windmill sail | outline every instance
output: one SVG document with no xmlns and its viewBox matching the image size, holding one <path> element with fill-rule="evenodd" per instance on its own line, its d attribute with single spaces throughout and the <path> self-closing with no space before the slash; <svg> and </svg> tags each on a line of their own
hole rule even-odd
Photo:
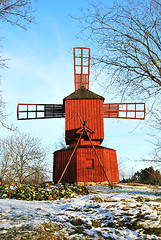
<svg viewBox="0 0 161 240">
<path fill-rule="evenodd" d="M 75 91 L 79 89 L 83 84 L 85 88 L 89 89 L 89 79 L 90 61 L 90 48 L 78 47 L 77 47 L 73 49 L 74 59 L 74 77 L 75 87 Z"/>
<path fill-rule="evenodd" d="M 106 104 L 103 104 L 103 110 L 104 118 L 114 118 L 129 119 L 133 119 L 144 120 L 145 118 L 145 103 L 110 103 Z"/>
<path fill-rule="evenodd" d="M 17 119 L 20 120 L 40 119 L 49 118 L 63 118 L 65 117 L 65 113 L 64 106 L 63 104 L 18 104 L 17 109 Z"/>
</svg>

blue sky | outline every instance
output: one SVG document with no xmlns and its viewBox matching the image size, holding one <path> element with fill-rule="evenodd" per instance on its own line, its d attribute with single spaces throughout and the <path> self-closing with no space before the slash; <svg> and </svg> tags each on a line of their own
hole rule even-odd
<svg viewBox="0 0 161 240">
<path fill-rule="evenodd" d="M 1 44 L 4 57 L 8 59 L 8 68 L 1 71 L 1 87 L 3 91 L 3 98 L 6 103 L 6 113 L 9 114 L 7 118 L 8 123 L 17 126 L 21 132 L 27 132 L 32 134 L 33 136 L 42 138 L 42 142 L 45 146 L 50 145 L 49 160 L 52 164 L 52 154 L 55 149 L 55 144 L 63 134 L 64 130 L 65 120 L 61 119 L 34 120 L 26 121 L 16 121 L 16 111 L 17 103 L 62 103 L 64 97 L 74 91 L 73 61 L 72 48 L 82 46 L 91 47 L 91 55 L 92 53 L 92 47 L 76 36 L 80 30 L 78 22 L 70 16 L 81 17 L 81 8 L 89 7 L 88 0 L 53 0 L 46 1 L 40 0 L 35 3 L 36 12 L 35 15 L 37 24 L 33 24 L 27 31 L 8 25 L 10 24 L 3 23 L 0 28 L 1 34 L 4 38 Z M 139 160 L 141 156 L 145 156 L 152 151 L 152 145 L 146 141 L 147 137 L 148 128 L 145 121 L 140 123 L 138 120 L 126 120 L 104 119 L 105 129 L 105 139 L 102 145 L 112 148 L 117 150 L 118 161 L 120 159 L 125 160 L 126 172 L 134 171 L 148 166 L 141 162 L 135 162 L 135 160 Z M 99 88 L 99 85 L 91 80 L 90 89 L 98 94 L 103 95 L 103 90 Z M 4 137 L 11 133 L 0 126 L 0 134 Z M 104 95 L 106 103 L 119 101 L 119 98 L 111 100 L 109 96 Z M 112 1 L 108 1 L 109 6 Z"/>
</svg>

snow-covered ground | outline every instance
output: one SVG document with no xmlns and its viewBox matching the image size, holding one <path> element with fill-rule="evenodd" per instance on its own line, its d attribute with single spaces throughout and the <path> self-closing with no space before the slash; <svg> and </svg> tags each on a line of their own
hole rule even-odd
<svg viewBox="0 0 161 240">
<path fill-rule="evenodd" d="M 24 226 L 37 226 L 50 223 L 56 224 L 59 228 L 53 232 L 53 236 L 59 236 L 59 239 L 131 239 L 161 239 L 161 188 L 152 188 L 144 186 L 134 186 L 122 185 L 121 184 L 115 186 L 112 191 L 108 186 L 94 186 L 90 187 L 91 193 L 87 195 L 79 196 L 74 196 L 68 199 L 63 199 L 52 201 L 28 201 L 4 199 L 0 199 L 0 237 L 12 229 Z M 51 233 L 50 229 L 47 230 Z"/>
</svg>

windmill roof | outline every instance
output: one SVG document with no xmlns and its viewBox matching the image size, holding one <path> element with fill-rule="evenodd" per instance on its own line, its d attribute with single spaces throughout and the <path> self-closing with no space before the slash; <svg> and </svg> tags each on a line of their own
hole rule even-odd
<svg viewBox="0 0 161 240">
<path fill-rule="evenodd" d="M 64 99 L 64 100 L 69 99 L 103 99 L 103 100 L 105 99 L 101 96 L 97 94 L 96 94 L 93 92 L 87 89 L 83 86 L 81 86 L 78 90 L 72 93 L 65 98 Z"/>
<path fill-rule="evenodd" d="M 67 146 L 69 147 L 65 147 L 54 152 L 54 153 L 56 152 L 63 151 L 72 150 L 76 147 L 74 146 Z M 99 145 L 95 145 L 93 146 L 97 149 L 101 149 L 99 148 L 103 149 L 107 149 L 114 150 L 114 149 L 106 147 Z M 77 147 L 78 149 L 81 148 L 93 148 L 92 145 L 78 145 Z"/>
</svg>

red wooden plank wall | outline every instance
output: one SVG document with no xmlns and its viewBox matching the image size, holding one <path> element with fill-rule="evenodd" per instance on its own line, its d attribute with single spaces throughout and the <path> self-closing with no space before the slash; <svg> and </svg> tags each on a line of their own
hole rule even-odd
<svg viewBox="0 0 161 240">
<path fill-rule="evenodd" d="M 77 110 L 80 115 L 83 121 L 87 121 L 88 119 L 88 122 L 86 126 L 93 130 L 94 134 L 91 135 L 91 139 L 94 140 L 100 140 L 101 143 L 104 138 L 104 134 L 103 115 L 103 100 L 101 99 L 81 99 L 75 100 L 77 99 L 67 100 L 69 99 L 65 100 L 65 112 L 66 116 L 65 120 L 66 140 L 67 141 L 72 142 L 69 140 L 74 139 L 72 140 L 76 139 L 75 132 L 75 130 L 81 128 L 82 124 L 77 113 Z"/>
<path fill-rule="evenodd" d="M 79 182 L 103 182 L 107 181 L 106 177 L 98 160 L 93 149 L 91 148 L 87 148 L 83 147 L 85 148 L 78 148 L 75 153 L 72 159 L 62 180 L 62 182 L 72 182 L 70 183 Z M 102 148 L 96 148 L 97 153 L 103 165 L 110 182 L 119 182 L 119 175 L 117 161 L 116 151 L 112 149 Z M 60 150 L 55 152 L 54 154 L 55 174 L 54 182 L 58 182 L 59 179 L 68 161 L 73 150 L 67 150 L 69 149 L 65 150 Z M 93 166 L 92 164 L 93 161 Z"/>
<path fill-rule="evenodd" d="M 106 177 L 98 160 L 92 148 L 81 148 L 77 149 L 77 182 L 102 182 L 107 181 Z M 102 148 L 97 148 L 96 150 L 99 157 L 103 165 L 110 182 L 119 182 L 119 175 L 117 161 L 116 151 L 112 149 Z M 94 161 L 94 168 L 88 169 L 89 166 L 87 161 L 91 159 L 95 160 Z"/>
<path fill-rule="evenodd" d="M 112 149 L 104 149 L 104 163 L 106 167 L 107 171 L 107 176 L 109 176 L 110 183 L 111 182 L 119 182 L 119 173 L 118 169 L 117 158 L 116 151 Z"/>
<path fill-rule="evenodd" d="M 73 150 L 59 150 L 54 153 L 54 177 L 53 181 L 56 183 L 57 183 L 63 172 L 69 159 L 71 155 Z M 76 153 L 75 153 L 68 167 L 66 173 L 65 171 L 64 177 L 63 177 L 61 182 L 66 182 L 73 183 L 77 181 L 76 178 L 77 177 L 76 174 L 77 163 L 76 158 Z"/>
</svg>

